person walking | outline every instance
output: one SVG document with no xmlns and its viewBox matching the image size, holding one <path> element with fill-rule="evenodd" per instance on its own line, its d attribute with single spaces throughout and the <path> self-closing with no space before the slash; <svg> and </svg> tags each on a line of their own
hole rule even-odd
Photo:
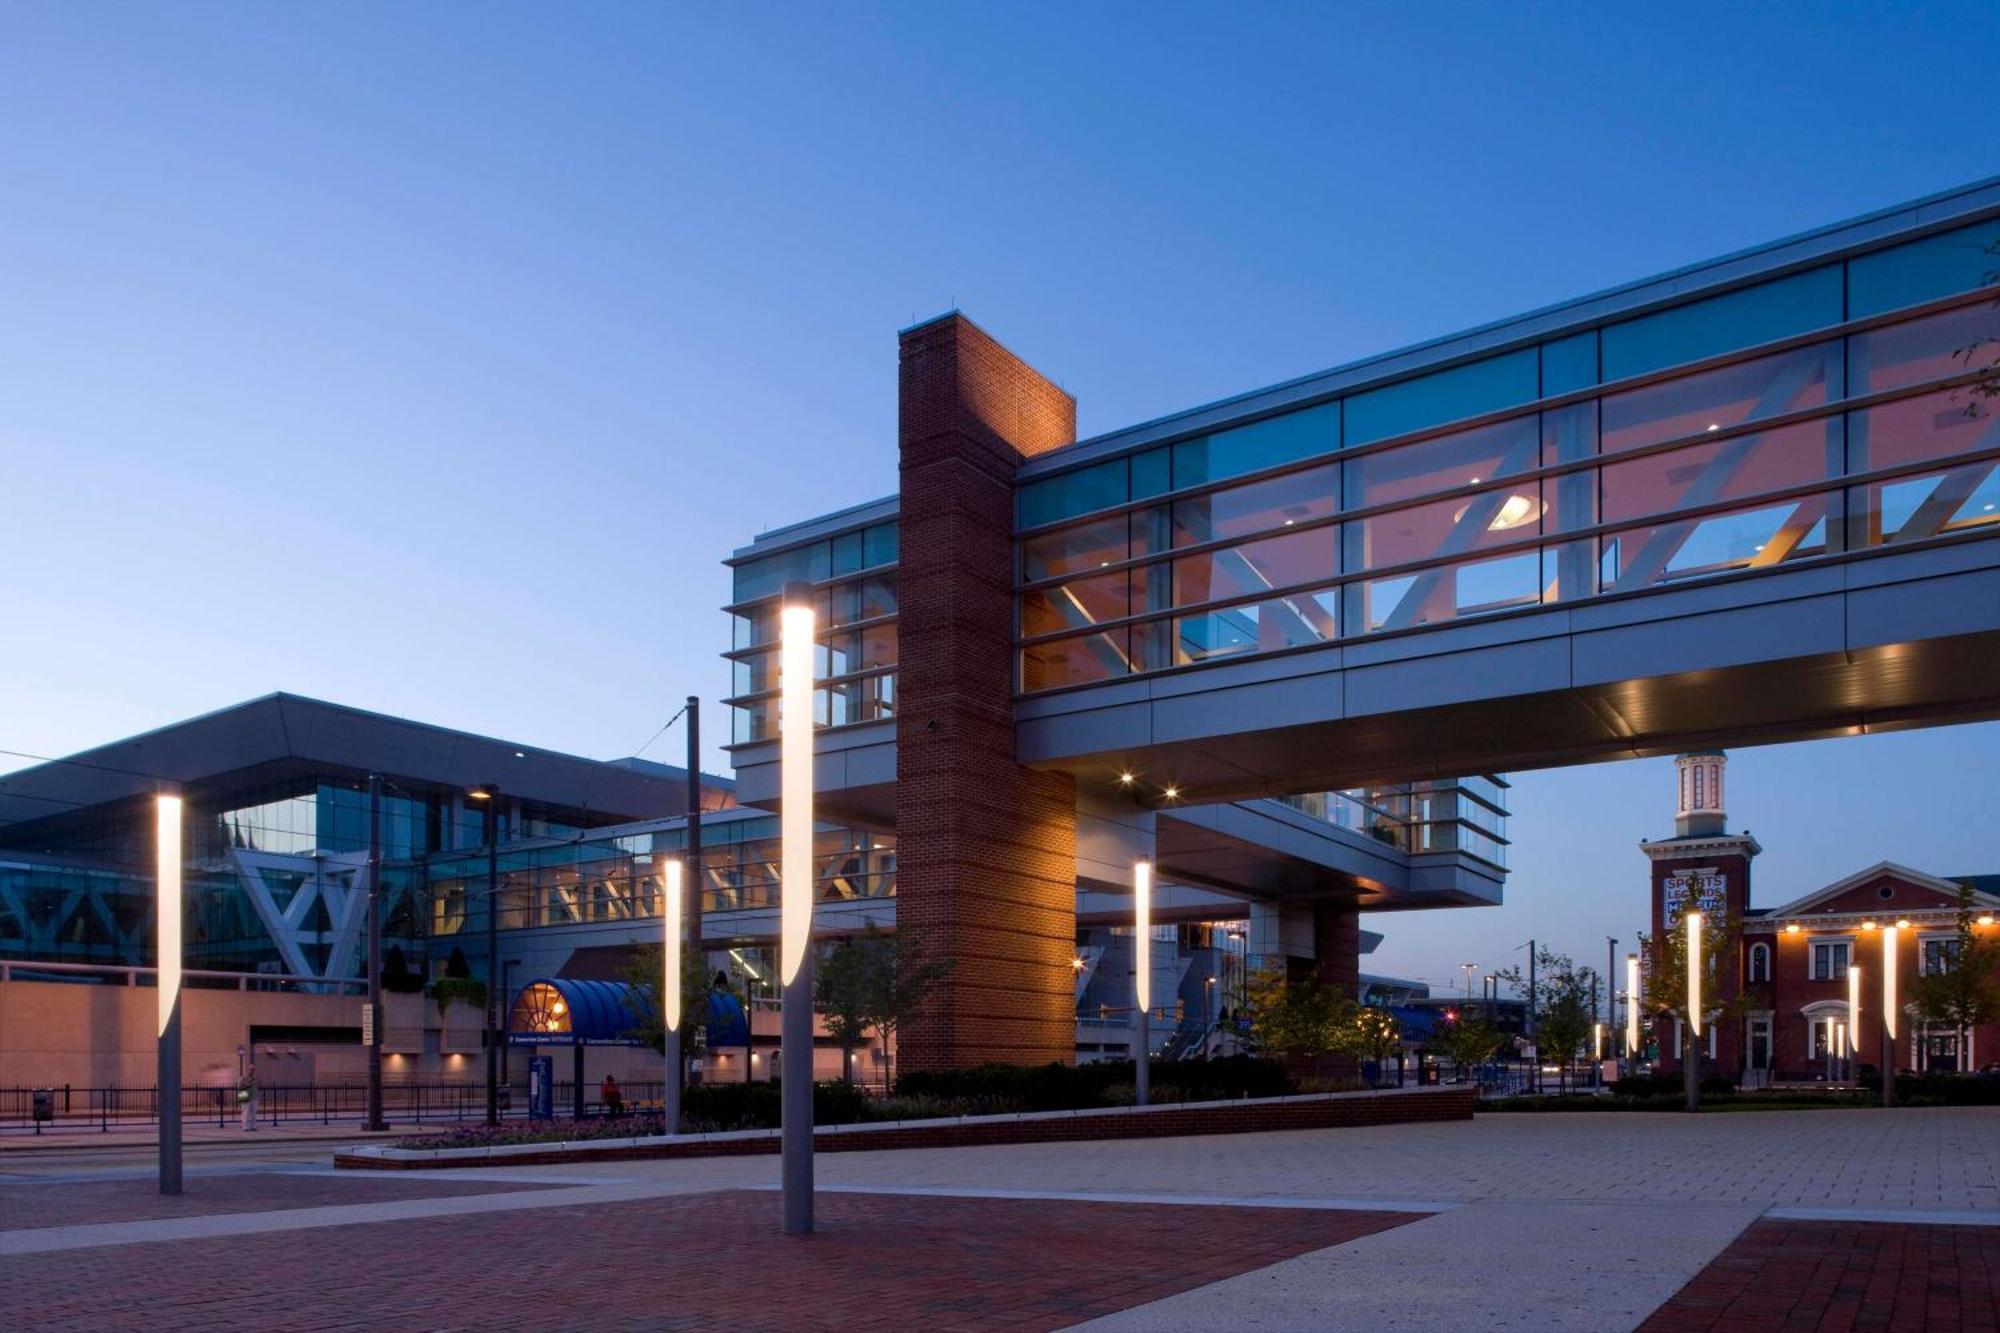
<svg viewBox="0 0 2000 1333">
<path fill-rule="evenodd" d="M 623 1114 L 622 1093 L 614 1077 L 607 1073 L 601 1085 L 601 1099 L 607 1115 L 615 1118 Z"/>
<path fill-rule="evenodd" d="M 257 1087 L 254 1062 L 246 1066 L 238 1081 L 237 1098 L 241 1112 L 242 1129 L 247 1132 L 257 1130 Z"/>
</svg>

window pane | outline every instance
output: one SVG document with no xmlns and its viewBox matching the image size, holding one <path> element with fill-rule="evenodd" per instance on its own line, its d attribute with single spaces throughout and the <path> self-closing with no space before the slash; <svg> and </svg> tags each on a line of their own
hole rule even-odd
<svg viewBox="0 0 2000 1333">
<path fill-rule="evenodd" d="M 1837 324 L 1843 318 L 1842 279 L 1839 265 L 1828 266 L 1688 304 L 1603 329 L 1601 333 L 1602 372 L 1606 382 L 1641 374 Z"/>
<path fill-rule="evenodd" d="M 1128 669 L 1127 634 L 1122 628 L 1032 646 L 1021 650 L 1022 690 L 1033 691 L 1108 679 L 1124 675 Z"/>
<path fill-rule="evenodd" d="M 1126 459 L 1121 457 L 1057 476 L 1023 485 L 1017 493 L 1018 527 L 1029 528 L 1124 503 L 1129 498 Z"/>
<path fill-rule="evenodd" d="M 780 593 L 787 581 L 798 580 L 820 582 L 829 577 L 830 544 L 822 541 L 736 566 L 733 571 L 735 602 L 743 602 Z"/>
<path fill-rule="evenodd" d="M 897 562 L 899 552 L 899 523 L 892 521 L 868 527 L 863 534 L 863 567 L 872 568 Z"/>
<path fill-rule="evenodd" d="M 1139 500 L 1162 494 L 1171 489 L 1171 454 L 1168 448 L 1160 447 L 1130 457 L 1130 499 Z"/>
<path fill-rule="evenodd" d="M 1535 550 L 1484 561 L 1425 570 L 1415 574 L 1350 585 L 1350 629 L 1358 625 L 1362 632 L 1402 629 L 1539 603 L 1541 599 L 1539 556 Z"/>
<path fill-rule="evenodd" d="M 1055 587 L 1023 593 L 1021 601 L 1021 633 L 1028 637 L 1096 624 L 1129 615 L 1129 574 L 1121 572 L 1083 579 Z"/>
<path fill-rule="evenodd" d="M 1914 385 L 1958 375 L 1993 363 L 2000 355 L 2000 305 L 1985 302 L 1932 316 L 1851 336 L 1848 340 L 1851 393 L 1857 395 Z"/>
<path fill-rule="evenodd" d="M 858 633 L 858 660 L 854 670 L 872 670 L 896 665 L 898 653 L 898 626 L 893 622 L 874 626 Z"/>
<path fill-rule="evenodd" d="M 1960 390 L 1944 390 L 1846 414 L 1852 434 L 1852 470 L 1862 471 L 1937 458 L 2000 446 L 2000 421 L 1993 406 Z"/>
<path fill-rule="evenodd" d="M 1536 486 L 1532 482 L 1519 490 L 1497 489 L 1468 498 L 1446 499 L 1343 524 L 1347 537 L 1347 569 L 1376 568 L 1439 556 L 1467 554 L 1537 533 L 1544 506 Z"/>
<path fill-rule="evenodd" d="M 741 695 L 776 689 L 778 685 L 778 652 L 772 651 L 732 662 L 733 693 Z"/>
<path fill-rule="evenodd" d="M 1883 545 L 1986 529 L 2000 522 L 2000 468 L 1991 460 L 1965 464 L 1943 472 L 1857 488 L 1853 491 L 1862 545 Z"/>
<path fill-rule="evenodd" d="M 1994 282 L 2000 266 L 2000 221 L 1989 221 L 1856 258 L 1848 263 L 1850 318 L 1860 318 L 1978 288 Z"/>
<path fill-rule="evenodd" d="M 1537 349 L 1529 348 L 1353 395 L 1345 401 L 1347 445 L 1352 446 L 1535 400 L 1539 390 L 1539 362 Z"/>
<path fill-rule="evenodd" d="M 1175 626 L 1176 663 L 1198 662 L 1237 654 L 1275 651 L 1283 648 L 1330 641 L 1337 637 L 1337 591 L 1330 590 L 1240 605 L 1200 615 L 1176 618 Z"/>
<path fill-rule="evenodd" d="M 1351 459 L 1344 464 L 1347 507 L 1353 508 L 1413 499 L 1531 469 L 1536 465 L 1540 442 L 1537 416 L 1532 415 Z"/>
<path fill-rule="evenodd" d="M 1328 465 L 1202 496 L 1176 501 L 1173 506 L 1173 544 L 1183 546 L 1279 528 L 1334 513 L 1337 508 L 1340 464 Z"/>
<path fill-rule="evenodd" d="M 1174 605 L 1187 605 L 1245 595 L 1330 578 L 1336 573 L 1336 528 L 1322 527 L 1178 559 L 1173 562 Z"/>
<path fill-rule="evenodd" d="M 1786 559 L 1822 554 L 1827 550 L 1826 512 L 1830 500 L 1825 496 L 1811 496 L 1797 501 L 1744 512 L 1668 522 L 1603 536 L 1601 580 L 1605 591 L 1620 592 L 1685 579 L 1771 565 Z"/>
<path fill-rule="evenodd" d="M 1337 450 L 1340 446 L 1340 403 L 1329 403 L 1179 443 L 1173 447 L 1173 486 L 1180 488 L 1228 478 Z"/>
<path fill-rule="evenodd" d="M 1591 331 L 1542 345 L 1541 353 L 1541 396 L 1550 397 L 1595 385 L 1598 381 L 1598 356 L 1597 331 Z"/>
<path fill-rule="evenodd" d="M 1605 397 L 1602 401 L 1602 452 L 1611 453 L 1672 439 L 1690 437 L 1745 422 L 1825 404 L 1838 395 L 1840 344 L 1830 342 Z"/>
<path fill-rule="evenodd" d="M 1605 465 L 1601 471 L 1601 522 L 1614 523 L 1679 509 L 1752 496 L 1841 475 L 1841 422 L 1837 416 Z"/>
<path fill-rule="evenodd" d="M 1098 568 L 1126 559 L 1128 553 L 1127 516 L 1120 515 L 1024 540 L 1021 544 L 1024 580 L 1034 580 Z"/>
<path fill-rule="evenodd" d="M 855 572 L 862 567 L 863 547 L 863 533 L 859 530 L 834 536 L 830 543 L 830 573 L 834 576 Z"/>
<path fill-rule="evenodd" d="M 894 574 L 865 578 L 856 585 L 856 597 L 853 609 L 855 619 L 864 620 L 895 614 L 897 610 L 897 581 Z"/>
</svg>

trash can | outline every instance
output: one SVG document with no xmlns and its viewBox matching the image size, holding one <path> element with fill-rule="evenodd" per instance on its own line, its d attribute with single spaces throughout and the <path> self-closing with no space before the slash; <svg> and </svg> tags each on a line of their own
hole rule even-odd
<svg viewBox="0 0 2000 1333">
<path fill-rule="evenodd" d="M 42 1123 L 52 1123 L 55 1117 L 53 1089 L 39 1088 L 32 1091 L 32 1119 L 39 1135 Z"/>
<path fill-rule="evenodd" d="M 1427 1086 L 1436 1085 L 1440 1083 L 1441 1070 L 1439 1066 L 1433 1063 L 1427 1063 L 1421 1068 L 1420 1084 Z"/>
</svg>

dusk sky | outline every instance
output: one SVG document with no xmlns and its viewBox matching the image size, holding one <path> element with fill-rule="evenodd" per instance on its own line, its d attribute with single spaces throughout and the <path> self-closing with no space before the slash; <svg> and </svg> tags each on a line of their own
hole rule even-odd
<svg viewBox="0 0 2000 1333">
<path fill-rule="evenodd" d="M 1076 394 L 1085 436 L 1999 173 L 2000 125 L 1991 112 L 1991 5 L 1526 6 L 180 5 L 9 5 L 0 26 L 0 571 L 8 591 L 1 642 L 0 771 L 281 689 L 602 758 L 631 754 L 694 691 L 712 703 L 707 737 L 725 740 L 726 553 L 763 530 L 894 490 L 895 330 L 956 305 Z M 1737 752 L 1730 771 L 1731 821 L 1764 841 L 1755 897 L 1768 906 L 1887 857 L 1939 874 L 2000 870 L 1992 810 L 2000 725 Z M 1502 967 L 1531 935 L 1595 962 L 1642 922 L 1646 868 L 1636 840 L 1671 832 L 1669 760 L 1517 776 L 1507 907 L 1369 919 L 1391 937 L 1363 969 L 1457 983 L 1459 962 Z"/>
</svg>

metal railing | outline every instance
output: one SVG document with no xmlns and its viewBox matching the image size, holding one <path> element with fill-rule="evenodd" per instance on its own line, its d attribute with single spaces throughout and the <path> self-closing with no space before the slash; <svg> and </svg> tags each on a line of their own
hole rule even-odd
<svg viewBox="0 0 2000 1333">
<path fill-rule="evenodd" d="M 78 982 L 99 979 L 134 987 L 144 984 L 157 984 L 157 967 L 41 961 L 21 958 L 0 958 L 0 982 L 42 980 Z M 366 978 L 309 976 L 293 974 L 194 969 L 183 969 L 183 984 L 209 989 L 262 990 L 297 990 L 309 987 L 338 994 L 366 993 Z"/>
</svg>

